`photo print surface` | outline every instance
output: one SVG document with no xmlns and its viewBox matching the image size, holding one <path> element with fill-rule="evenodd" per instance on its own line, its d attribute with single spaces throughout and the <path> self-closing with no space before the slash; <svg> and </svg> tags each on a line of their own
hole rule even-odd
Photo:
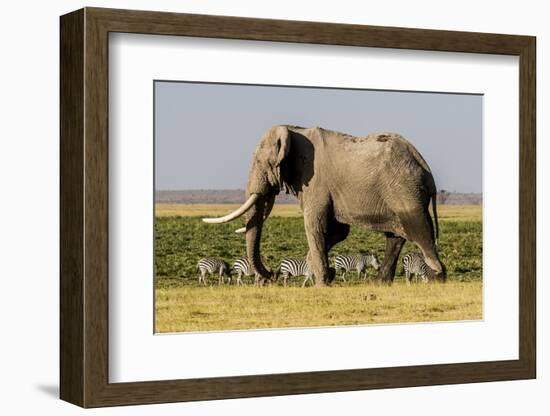
<svg viewBox="0 0 550 416">
<path fill-rule="evenodd" d="M 482 95 L 472 94 L 163 81 L 154 81 L 155 210 L 155 332 L 164 333 L 473 320 L 482 319 Z"/>
</svg>

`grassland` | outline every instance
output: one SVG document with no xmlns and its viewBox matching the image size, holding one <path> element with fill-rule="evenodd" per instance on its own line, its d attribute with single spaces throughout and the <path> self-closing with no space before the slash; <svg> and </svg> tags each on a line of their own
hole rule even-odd
<svg viewBox="0 0 550 416">
<path fill-rule="evenodd" d="M 347 286 L 337 283 L 335 287 L 325 288 L 309 287 L 305 288 L 259 287 L 214 286 L 203 288 L 185 286 L 176 288 L 158 289 L 156 296 L 156 332 L 202 331 L 228 329 L 282 328 L 293 327 L 331 326 L 432 321 L 467 320 L 481 319 L 482 306 L 481 281 L 467 283 L 453 281 L 446 284 L 412 285 L 408 286 L 401 282 L 390 286 L 363 284 Z"/>
<path fill-rule="evenodd" d="M 211 279 L 211 287 L 198 287 L 196 263 L 201 257 L 208 256 L 223 258 L 230 263 L 245 254 L 244 235 L 235 234 L 233 230 L 244 225 L 243 219 L 228 224 L 208 225 L 203 223 L 200 217 L 227 213 L 234 205 L 183 205 L 157 204 L 156 209 L 155 240 L 156 331 L 169 332 L 331 325 L 480 319 L 482 312 L 482 235 L 481 208 L 477 206 L 439 206 L 440 226 L 440 255 L 448 270 L 449 282 L 444 285 L 404 285 L 400 266 L 395 284 L 389 287 L 352 279 L 345 284 L 337 279 L 331 288 L 300 288 L 301 280 L 293 280 L 291 288 L 284 288 L 279 284 L 268 288 L 226 286 L 217 287 L 217 280 Z M 262 254 L 268 266 L 275 269 L 282 258 L 306 256 L 307 248 L 300 211 L 296 205 L 280 205 L 274 207 L 271 217 L 266 221 L 262 238 Z M 337 254 L 373 251 L 383 260 L 385 239 L 382 235 L 354 226 L 348 239 L 335 247 L 330 254 L 331 263 Z M 403 254 L 416 249 L 411 243 L 406 243 Z"/>
</svg>

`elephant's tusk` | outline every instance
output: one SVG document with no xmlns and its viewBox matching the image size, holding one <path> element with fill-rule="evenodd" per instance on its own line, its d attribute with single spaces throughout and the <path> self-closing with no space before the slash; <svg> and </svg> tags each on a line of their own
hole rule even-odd
<svg viewBox="0 0 550 416">
<path fill-rule="evenodd" d="M 275 198 L 272 198 L 271 201 L 266 204 L 266 211 L 264 214 L 264 221 L 267 220 L 274 205 L 274 202 Z M 247 232 L 246 231 L 246 227 L 242 227 L 236 230 L 235 229 L 235 233 L 239 233 L 239 234 Z"/>
<path fill-rule="evenodd" d="M 256 201 L 260 196 L 257 194 L 252 194 L 248 199 L 243 205 L 236 210 L 229 214 L 225 216 L 217 218 L 203 218 L 203 221 L 207 223 L 223 223 L 231 221 L 241 216 L 253 206 Z"/>
</svg>

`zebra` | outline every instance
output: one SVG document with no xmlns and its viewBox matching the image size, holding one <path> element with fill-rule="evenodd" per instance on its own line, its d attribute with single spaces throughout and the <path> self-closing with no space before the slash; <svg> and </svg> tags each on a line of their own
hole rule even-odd
<svg viewBox="0 0 550 416">
<path fill-rule="evenodd" d="M 278 268 L 276 279 L 280 272 L 284 280 L 284 286 L 287 287 L 287 280 L 289 276 L 305 276 L 304 283 L 303 281 L 302 287 L 305 287 L 306 283 L 310 280 L 313 284 L 313 274 L 307 263 L 306 259 L 284 259 L 281 263 L 279 269 Z"/>
<path fill-rule="evenodd" d="M 341 277 L 344 282 L 346 281 L 345 276 L 348 271 L 356 270 L 359 278 L 361 278 L 361 274 L 364 270 L 366 280 L 367 276 L 367 267 L 372 266 L 375 270 L 379 270 L 380 264 L 376 255 L 371 253 L 368 253 L 364 255 L 360 254 L 356 255 L 340 255 L 336 256 L 335 261 L 335 269 L 337 274 L 339 270 L 343 270 Z"/>
<path fill-rule="evenodd" d="M 405 276 L 408 285 L 410 284 L 413 277 L 414 276 L 417 281 L 419 276 L 423 282 L 427 283 L 429 278 L 433 273 L 431 269 L 425 262 L 423 257 L 418 253 L 413 252 L 406 255 L 402 259 Z"/>
<path fill-rule="evenodd" d="M 242 276 L 255 276 L 254 280 L 254 284 L 258 286 L 260 275 L 254 271 L 252 266 L 250 262 L 247 257 L 242 257 L 234 262 L 233 269 L 237 272 L 237 276 L 236 281 L 237 285 L 243 285 Z"/>
<path fill-rule="evenodd" d="M 221 259 L 211 258 L 204 258 L 199 261 L 197 266 L 200 272 L 200 274 L 198 278 L 199 284 L 204 283 L 206 286 L 206 274 L 214 275 L 215 272 L 220 276 L 218 281 L 220 285 L 225 282 L 224 275 L 228 277 L 228 282 L 230 285 L 232 279 L 229 266 L 225 261 Z"/>
</svg>

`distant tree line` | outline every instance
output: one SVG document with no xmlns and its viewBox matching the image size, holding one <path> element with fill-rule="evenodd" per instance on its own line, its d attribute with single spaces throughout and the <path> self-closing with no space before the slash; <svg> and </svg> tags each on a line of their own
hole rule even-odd
<svg viewBox="0 0 550 416">
<path fill-rule="evenodd" d="M 438 204 L 446 204 L 447 201 L 450 195 L 450 194 L 447 190 L 443 189 L 437 193 L 437 200 Z"/>
</svg>

